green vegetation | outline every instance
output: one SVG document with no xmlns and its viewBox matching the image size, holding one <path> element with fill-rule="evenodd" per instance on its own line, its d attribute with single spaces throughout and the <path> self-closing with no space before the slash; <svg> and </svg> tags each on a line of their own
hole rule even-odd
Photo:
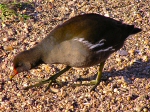
<svg viewBox="0 0 150 112">
<path fill-rule="evenodd" d="M 26 13 L 27 11 L 25 10 L 33 8 L 32 9 L 34 8 L 32 6 L 31 3 L 26 3 L 20 2 L 16 3 L 18 2 L 12 2 L 14 3 L 10 3 L 4 4 L 5 3 L 1 4 L 0 5 L 0 19 L 3 21 L 12 21 L 25 20 L 30 18 L 31 17 L 27 14 Z"/>
</svg>

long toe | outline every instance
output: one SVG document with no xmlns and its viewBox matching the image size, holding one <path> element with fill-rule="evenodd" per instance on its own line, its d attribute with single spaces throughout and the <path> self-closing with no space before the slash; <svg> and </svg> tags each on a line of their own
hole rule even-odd
<svg viewBox="0 0 150 112">
<path fill-rule="evenodd" d="M 28 86 L 24 88 L 24 90 L 28 90 L 34 87 L 38 87 L 45 84 L 49 82 L 48 80 L 45 80 L 41 81 L 33 85 Z"/>
<path fill-rule="evenodd" d="M 96 87 L 100 84 L 96 82 L 96 84 L 89 90 L 91 91 L 95 91 Z"/>
</svg>

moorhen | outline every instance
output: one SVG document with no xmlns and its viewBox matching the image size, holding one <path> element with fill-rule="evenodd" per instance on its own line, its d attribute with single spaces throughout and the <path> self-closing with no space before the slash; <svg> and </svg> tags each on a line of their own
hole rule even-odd
<svg viewBox="0 0 150 112">
<path fill-rule="evenodd" d="M 97 14 L 92 13 L 90 14 L 85 14 L 76 16 L 70 19 L 62 24 L 57 26 L 55 29 L 50 32 L 46 38 L 42 40 L 39 44 L 32 48 L 28 50 L 24 51 L 20 53 L 14 58 L 13 62 L 14 70 L 14 74 L 10 76 L 10 80 L 11 79 L 17 74 L 21 72 L 29 70 L 43 63 L 52 64 L 63 64 L 68 65 L 63 70 L 50 77 L 49 79 L 45 80 L 42 81 L 34 85 L 29 86 L 24 89 L 27 89 L 42 85 L 42 84 L 49 83 L 48 88 L 47 86 L 46 91 L 54 81 L 55 82 L 57 77 L 58 77 L 72 67 L 76 67 L 80 68 L 85 67 L 90 67 L 95 65 L 100 64 L 98 71 L 98 74 L 96 80 L 90 82 L 89 85 L 94 85 L 91 90 L 94 90 L 100 82 L 101 76 L 102 76 L 102 72 L 106 59 L 114 52 L 118 50 L 123 46 L 124 42 L 129 35 L 135 34 L 141 31 L 141 29 L 139 28 L 135 28 L 134 25 L 128 25 L 114 19 Z"/>
</svg>

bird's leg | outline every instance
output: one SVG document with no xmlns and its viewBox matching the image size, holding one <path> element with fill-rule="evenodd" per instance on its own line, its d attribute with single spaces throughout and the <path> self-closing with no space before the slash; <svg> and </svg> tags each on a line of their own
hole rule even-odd
<svg viewBox="0 0 150 112">
<path fill-rule="evenodd" d="M 95 89 L 99 84 L 101 80 L 102 75 L 102 71 L 104 67 L 105 61 L 101 63 L 100 64 L 98 70 L 98 74 L 96 80 L 92 81 L 91 80 L 91 85 L 93 82 L 94 85 L 91 89 L 91 91 L 95 90 Z"/>
<path fill-rule="evenodd" d="M 95 89 L 99 84 L 101 80 L 103 67 L 104 67 L 105 61 L 103 62 L 101 62 L 98 69 L 98 74 L 96 80 L 93 80 L 88 83 L 82 84 L 76 84 L 76 86 L 80 85 L 91 86 L 89 85 L 94 85 L 91 89 L 91 91 L 95 90 Z"/>
<path fill-rule="evenodd" d="M 62 74 L 69 70 L 71 67 L 70 66 L 66 66 L 66 68 L 65 68 L 59 72 L 52 76 L 48 79 L 49 81 L 49 83 L 46 89 L 45 88 L 45 92 L 49 89 L 53 81 L 54 81 L 58 82 L 56 81 L 57 77 L 58 77 Z"/>
<path fill-rule="evenodd" d="M 40 86 L 49 82 L 49 84 L 45 91 L 47 91 L 51 85 L 53 81 L 54 83 L 58 77 L 67 71 L 71 68 L 70 66 L 66 66 L 66 68 L 65 68 L 59 72 L 55 74 L 49 78 L 45 80 L 41 81 L 40 82 L 30 86 L 25 87 L 24 89 L 27 90 L 31 88 Z"/>
</svg>

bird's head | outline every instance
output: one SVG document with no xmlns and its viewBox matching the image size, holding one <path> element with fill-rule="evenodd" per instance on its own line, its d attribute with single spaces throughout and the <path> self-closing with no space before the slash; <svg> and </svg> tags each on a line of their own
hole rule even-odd
<svg viewBox="0 0 150 112">
<path fill-rule="evenodd" d="M 19 54 L 14 58 L 13 63 L 14 73 L 10 76 L 10 80 L 17 74 L 21 72 L 26 71 L 31 69 L 31 64 L 29 59 L 31 58 L 29 57 L 28 57 L 23 53 L 25 52 L 23 52 Z"/>
</svg>

